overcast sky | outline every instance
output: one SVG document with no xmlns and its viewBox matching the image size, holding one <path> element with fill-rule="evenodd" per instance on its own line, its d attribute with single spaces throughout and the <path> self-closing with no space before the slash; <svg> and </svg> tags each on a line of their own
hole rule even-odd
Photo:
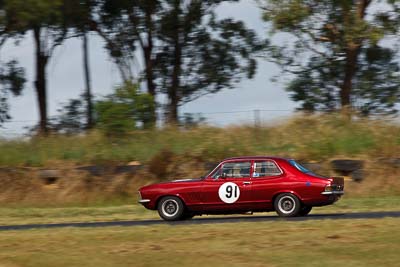
<svg viewBox="0 0 400 267">
<path fill-rule="evenodd" d="M 252 123 L 254 119 L 254 114 L 252 110 L 259 109 L 272 111 L 261 111 L 262 121 L 269 121 L 292 114 L 296 104 L 290 100 L 288 95 L 283 89 L 283 82 L 274 83 L 269 80 L 280 72 L 276 65 L 260 60 L 257 75 L 251 80 L 243 80 L 236 89 L 224 90 L 216 94 L 208 95 L 186 104 L 180 108 L 181 113 L 193 113 L 202 112 L 211 124 L 223 125 L 235 123 Z M 48 103 L 50 116 L 56 115 L 59 104 L 72 98 L 76 98 L 82 93 L 84 88 L 82 62 L 81 39 L 70 39 L 57 49 L 48 66 Z M 16 47 L 11 40 L 0 50 L 0 61 L 5 62 L 11 59 L 17 59 L 25 69 L 28 81 L 21 97 L 10 99 L 12 121 L 0 128 L 0 135 L 9 137 L 24 132 L 24 126 L 32 125 L 38 122 L 38 112 L 34 87 L 34 66 L 32 34 L 29 32 L 24 40 Z M 97 97 L 111 93 L 114 87 L 121 82 L 118 71 L 103 48 L 104 44 L 102 40 L 93 33 L 90 37 L 90 59 L 93 88 L 93 92 Z M 266 25 L 261 19 L 261 12 L 252 0 L 243 0 L 238 4 L 224 4 L 217 10 L 220 17 L 232 17 L 243 20 L 249 28 L 256 30 L 259 35 L 265 37 L 267 33 Z M 234 111 L 241 111 L 237 113 L 222 113 Z"/>
</svg>

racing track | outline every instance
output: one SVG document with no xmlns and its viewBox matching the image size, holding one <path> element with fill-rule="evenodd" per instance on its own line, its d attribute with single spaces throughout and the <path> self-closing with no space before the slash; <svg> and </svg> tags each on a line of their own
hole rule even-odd
<svg viewBox="0 0 400 267">
<path fill-rule="evenodd" d="M 387 212 L 367 212 L 351 213 L 329 214 L 312 214 L 305 217 L 282 218 L 277 216 L 251 216 L 229 217 L 231 216 L 207 218 L 197 217 L 191 220 L 172 222 L 167 222 L 160 220 L 149 220 L 127 221 L 97 222 L 66 223 L 48 224 L 38 224 L 16 225 L 6 225 L 0 226 L 0 231 L 13 230 L 45 229 L 57 228 L 74 227 L 82 228 L 99 227 L 125 226 L 126 227 L 155 225 L 183 225 L 202 224 L 225 223 L 250 222 L 287 221 L 299 221 L 322 220 L 331 219 L 329 220 L 358 219 L 375 219 L 389 217 L 400 218 L 400 211 L 389 211 Z"/>
</svg>

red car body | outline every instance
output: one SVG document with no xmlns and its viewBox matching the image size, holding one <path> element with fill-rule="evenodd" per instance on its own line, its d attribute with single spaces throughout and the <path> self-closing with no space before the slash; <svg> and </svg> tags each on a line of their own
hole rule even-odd
<svg viewBox="0 0 400 267">
<path fill-rule="evenodd" d="M 290 216 L 307 215 L 313 206 L 329 205 L 337 201 L 344 192 L 344 178 L 329 178 L 316 175 L 291 159 L 272 157 L 258 157 L 239 157 L 225 159 L 213 170 L 203 178 L 197 179 L 179 180 L 148 185 L 139 189 L 139 203 L 151 210 L 158 210 L 162 218 L 168 220 L 175 220 L 194 217 L 194 215 L 209 214 L 227 214 L 253 212 L 277 211 L 280 216 Z M 168 217 L 175 212 L 173 205 L 183 207 L 174 207 L 184 209 L 176 216 Z M 172 202 L 164 203 L 169 198 Z M 294 212 L 289 212 L 296 206 Z M 171 212 L 167 213 L 169 207 Z"/>
</svg>

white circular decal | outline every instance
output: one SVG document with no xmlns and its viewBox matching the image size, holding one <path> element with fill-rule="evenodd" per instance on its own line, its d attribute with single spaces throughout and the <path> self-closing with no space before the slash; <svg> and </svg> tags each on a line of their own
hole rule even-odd
<svg viewBox="0 0 400 267">
<path fill-rule="evenodd" d="M 234 183 L 230 182 L 226 182 L 219 187 L 219 192 L 218 190 L 219 197 L 223 202 L 228 203 L 232 203 L 236 202 L 239 198 L 240 194 L 240 189 L 238 185 Z"/>
</svg>

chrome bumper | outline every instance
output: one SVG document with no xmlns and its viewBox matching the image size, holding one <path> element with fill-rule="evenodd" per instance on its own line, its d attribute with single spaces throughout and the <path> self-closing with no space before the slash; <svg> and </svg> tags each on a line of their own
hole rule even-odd
<svg viewBox="0 0 400 267">
<path fill-rule="evenodd" d="M 143 204 L 151 202 L 150 201 L 150 199 L 142 199 L 142 196 L 139 190 L 138 192 L 138 203 Z"/>
<path fill-rule="evenodd" d="M 344 193 L 344 191 L 326 191 L 328 192 L 323 192 L 320 194 L 325 195 L 343 195 Z"/>
</svg>

